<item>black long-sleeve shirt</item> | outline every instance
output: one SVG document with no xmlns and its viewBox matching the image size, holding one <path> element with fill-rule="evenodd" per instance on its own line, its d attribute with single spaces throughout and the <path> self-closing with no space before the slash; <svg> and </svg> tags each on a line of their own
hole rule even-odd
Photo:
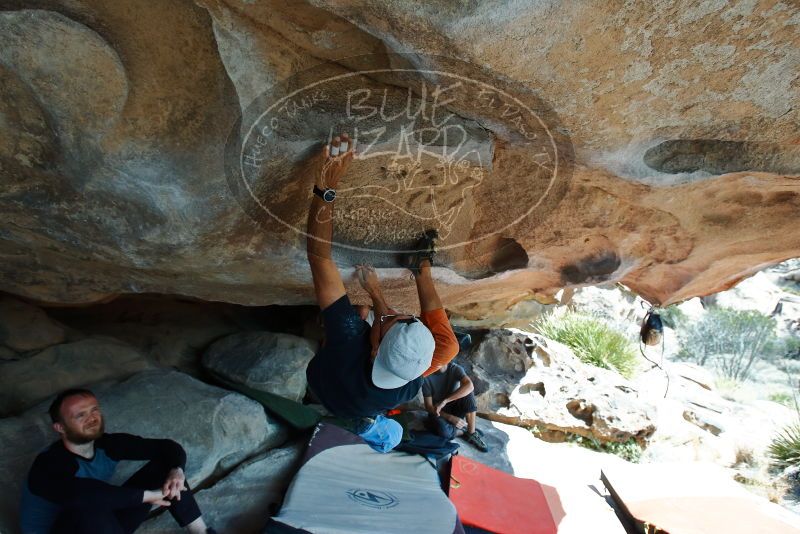
<svg viewBox="0 0 800 534">
<path fill-rule="evenodd" d="M 186 460 L 185 450 L 177 443 L 167 439 L 149 439 L 123 433 L 103 434 L 94 443 L 95 453 L 92 458 L 85 458 L 68 451 L 61 441 L 55 442 L 36 457 L 29 472 L 21 503 L 21 527 L 24 534 L 48 533 L 63 507 L 83 507 L 116 509 L 132 507 L 142 504 L 144 490 L 130 487 L 116 486 L 108 483 L 119 460 L 156 460 L 167 466 L 184 468 Z"/>
</svg>

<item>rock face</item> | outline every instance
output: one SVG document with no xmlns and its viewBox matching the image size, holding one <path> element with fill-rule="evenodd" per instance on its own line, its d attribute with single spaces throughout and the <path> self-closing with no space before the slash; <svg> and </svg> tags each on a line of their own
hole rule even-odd
<svg viewBox="0 0 800 534">
<path fill-rule="evenodd" d="M 18 352 L 22 352 L 38 350 L 64 341 L 66 333 L 64 327 L 51 319 L 40 308 L 9 297 L 0 297 L 0 346 L 4 345 L 8 348 Z"/>
<path fill-rule="evenodd" d="M 259 404 L 238 394 L 204 384 L 186 375 L 173 371 L 158 370 L 140 373 L 121 384 L 94 388 L 102 407 L 108 432 L 126 432 L 147 437 L 166 437 L 179 442 L 187 452 L 187 480 L 195 487 L 221 471 L 227 471 L 249 456 L 281 444 L 286 438 L 286 429 L 268 418 Z M 45 405 L 40 405 L 17 417 L 0 420 L 0 433 L 3 443 L 12 443 L 0 460 L 0 477 L 4 498 L 0 508 L 0 531 L 17 533 L 19 496 L 24 478 L 35 455 L 57 437 L 50 424 Z M 120 464 L 114 478 L 122 482 L 138 468 L 139 463 L 125 462 Z"/>
<path fill-rule="evenodd" d="M 624 442 L 634 439 L 641 444 L 655 432 L 655 408 L 637 390 L 632 384 L 617 373 L 584 364 L 565 346 L 537 335 L 513 329 L 493 331 L 471 352 L 466 363 L 474 383 L 479 413 L 489 419 L 539 429 L 545 437 L 557 438 L 567 432 L 593 438 L 603 442 Z"/>
<path fill-rule="evenodd" d="M 284 442 L 288 434 L 283 426 L 266 415 L 261 405 L 241 395 L 205 384 L 183 374 L 172 371 L 155 371 L 139 374 L 112 390 L 110 401 L 116 409 L 113 421 L 109 415 L 109 431 L 122 431 L 125 427 L 140 435 L 162 435 L 183 443 L 189 457 L 186 468 L 189 482 L 195 486 L 218 472 L 227 470 L 258 451 L 274 447 Z M 177 422 L 166 413 L 163 418 L 152 421 L 137 415 L 171 404 L 182 405 L 182 417 Z M 123 422 L 136 420 L 136 424 L 127 425 Z"/>
<path fill-rule="evenodd" d="M 31 357 L 16 361 L 0 362 L 0 415 L 5 416 L 19 412 L 50 396 L 68 388 L 83 386 L 102 381 L 123 379 L 150 366 L 144 356 L 129 345 L 112 338 L 89 338 L 84 340 L 52 346 Z"/>
<path fill-rule="evenodd" d="M 69 327 L 88 335 L 110 336 L 131 344 L 144 354 L 152 361 L 163 366 L 175 367 L 190 373 L 199 373 L 202 351 L 217 339 L 243 328 L 264 328 L 241 307 L 217 303 L 207 303 L 164 297 L 138 295 L 134 297 L 116 299 L 112 302 L 75 309 L 54 308 L 49 312 Z"/>
<path fill-rule="evenodd" d="M 776 430 L 794 421 L 796 415 L 793 410 L 773 402 L 753 400 L 735 402 L 714 387 L 714 378 L 708 371 L 686 363 L 666 361 L 662 364 L 669 377 L 669 384 L 665 372 L 654 368 L 641 373 L 635 380 L 635 387 L 648 395 L 648 401 L 658 404 L 658 412 L 655 418 L 657 430 L 642 458 L 646 462 L 681 461 L 708 461 L 729 467 L 753 461 L 740 459 L 745 452 L 758 459 L 765 458 L 765 452 Z M 764 384 L 754 384 L 753 388 L 766 388 Z"/>
<path fill-rule="evenodd" d="M 265 391 L 300 402 L 305 395 L 307 383 L 305 372 L 308 363 L 315 355 L 316 345 L 305 339 L 287 334 L 267 332 L 245 332 L 230 335 L 214 343 L 203 356 L 203 366 L 223 378 L 261 391 Z"/>
<path fill-rule="evenodd" d="M 618 288 L 606 288 L 589 286 L 577 290 L 569 301 L 565 303 L 571 308 L 581 313 L 602 319 L 613 325 L 630 325 L 637 330 L 648 309 L 640 297 Z"/>
<path fill-rule="evenodd" d="M 418 229 L 435 225 L 443 236 L 442 268 L 435 273 L 448 306 L 466 317 L 479 317 L 532 297 L 548 302 L 560 288 L 618 280 L 653 302 L 668 303 L 725 289 L 765 265 L 800 255 L 799 217 L 800 122 L 798 5 L 788 1 L 737 2 L 657 1 L 609 5 L 604 1 L 517 4 L 377 2 L 364 6 L 338 0 L 241 2 L 237 0 L 206 0 L 151 3 L 132 11 L 115 2 L 38 0 L 28 10 L 6 5 L 0 13 L 0 214 L 0 289 L 44 301 L 67 303 L 98 301 L 121 293 L 164 293 L 246 304 L 307 304 L 313 297 L 302 243 L 311 180 L 298 166 L 333 128 L 361 132 L 362 155 L 341 187 L 336 227 L 337 259 L 345 271 L 364 258 L 386 268 Z M 398 307 L 417 307 L 406 272 L 383 269 L 389 302 Z M 250 127 L 271 108 L 286 121 L 251 135 Z M 248 161 L 260 170 L 240 181 L 231 169 L 246 169 Z M 323 76 L 336 79 L 317 91 L 306 91 Z M 305 91 L 300 99 L 278 101 L 291 90 Z M 376 145 L 368 132 L 387 132 Z"/>
<path fill-rule="evenodd" d="M 770 278 L 766 272 L 760 272 L 752 277 L 742 282 L 729 290 L 713 296 L 717 306 L 730 309 L 745 310 L 755 310 L 766 315 L 770 315 L 775 311 L 782 296 L 782 291 Z"/>
<path fill-rule="evenodd" d="M 17 353 L 5 347 L 0 347 L 0 361 L 10 361 L 19 359 L 21 357 Z"/>
</svg>

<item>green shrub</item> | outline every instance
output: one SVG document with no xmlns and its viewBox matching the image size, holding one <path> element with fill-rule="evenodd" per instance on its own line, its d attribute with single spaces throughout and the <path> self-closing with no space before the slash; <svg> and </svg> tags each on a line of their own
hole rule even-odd
<svg viewBox="0 0 800 534">
<path fill-rule="evenodd" d="M 800 423 L 795 423 L 784 428 L 772 441 L 767 451 L 768 455 L 771 459 L 773 464 L 781 469 L 795 465 L 800 464 Z"/>
<path fill-rule="evenodd" d="M 768 400 L 781 404 L 788 407 L 794 407 L 794 399 L 792 395 L 784 392 L 776 392 L 778 393 L 773 393 L 768 396 Z"/>
<path fill-rule="evenodd" d="M 664 325 L 673 329 L 680 328 L 685 323 L 687 318 L 684 312 L 676 306 L 670 306 L 664 309 L 663 309 L 658 312 Z"/>
<path fill-rule="evenodd" d="M 800 338 L 794 337 L 789 337 L 783 340 L 783 347 L 782 349 L 784 357 L 788 359 L 800 360 Z"/>
<path fill-rule="evenodd" d="M 588 316 L 573 312 L 569 312 L 562 315 L 550 314 L 542 318 L 533 325 L 536 331 L 546 337 L 562 343 L 571 348 L 579 359 L 585 363 L 608 369 L 616 370 L 626 378 L 630 378 L 636 366 L 636 353 L 634 348 L 624 335 L 612 329 L 609 325 L 602 321 Z"/>
<path fill-rule="evenodd" d="M 613 454 L 633 463 L 638 463 L 641 457 L 643 451 L 640 445 L 632 438 L 625 442 L 611 442 L 603 443 L 594 438 L 569 433 L 567 436 L 567 441 L 595 451 Z"/>
<path fill-rule="evenodd" d="M 755 311 L 744 311 L 719 308 L 712 308 L 699 320 L 686 325 L 677 332 L 682 346 L 679 357 L 694 361 L 700 365 L 715 365 L 724 376 L 735 380 L 744 381 L 749 377 L 754 363 L 761 359 L 768 359 L 780 352 L 781 345 L 775 332 L 776 324 L 773 318 Z"/>
<path fill-rule="evenodd" d="M 800 285 L 785 285 L 780 289 L 787 292 L 795 295 L 800 296 Z"/>
</svg>

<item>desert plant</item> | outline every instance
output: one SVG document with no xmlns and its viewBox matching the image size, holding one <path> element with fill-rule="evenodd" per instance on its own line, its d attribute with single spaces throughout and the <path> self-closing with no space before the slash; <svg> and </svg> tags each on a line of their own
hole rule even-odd
<svg viewBox="0 0 800 534">
<path fill-rule="evenodd" d="M 737 445 L 735 452 L 735 460 L 734 465 L 745 465 L 752 466 L 756 465 L 756 458 L 753 450 L 750 446 Z"/>
<path fill-rule="evenodd" d="M 787 467 L 800 464 L 800 422 L 785 426 L 772 441 L 768 448 L 767 453 L 776 467 L 783 469 Z"/>
<path fill-rule="evenodd" d="M 641 458 L 643 450 L 633 437 L 625 442 L 608 442 L 604 443 L 592 437 L 587 437 L 576 434 L 568 433 L 566 439 L 567 441 L 592 450 L 616 455 L 625 460 L 634 463 L 638 463 Z"/>
<path fill-rule="evenodd" d="M 781 404 L 788 407 L 794 407 L 794 398 L 791 394 L 783 392 L 776 392 L 768 395 L 768 400 Z"/>
<path fill-rule="evenodd" d="M 774 356 L 781 348 L 775 332 L 776 323 L 774 319 L 756 311 L 744 311 L 719 308 L 711 308 L 700 320 L 685 326 L 679 333 L 682 348 L 679 357 L 692 360 L 701 365 L 714 364 L 724 376 L 736 380 L 743 381 L 748 378 L 756 361 Z"/>
<path fill-rule="evenodd" d="M 784 291 L 785 291 L 794 295 L 800 296 L 800 286 L 788 285 L 784 285 L 784 286 L 780 288 Z"/>
<path fill-rule="evenodd" d="M 560 315 L 550 314 L 543 317 L 533 324 L 534 329 L 542 335 L 559 342 L 571 348 L 579 359 L 585 363 L 608 369 L 616 370 L 626 378 L 630 378 L 636 366 L 636 354 L 634 348 L 624 335 L 614 330 L 607 324 L 601 320 L 574 312 L 568 312 Z"/>
<path fill-rule="evenodd" d="M 783 348 L 784 357 L 788 359 L 800 360 L 800 338 L 794 337 L 788 337 L 783 340 Z"/>
<path fill-rule="evenodd" d="M 779 403 L 777 404 L 782 404 L 788 408 L 797 408 L 797 403 L 794 395 L 790 393 L 785 393 L 781 391 L 777 393 L 771 393 L 767 396 L 767 400 Z"/>
</svg>

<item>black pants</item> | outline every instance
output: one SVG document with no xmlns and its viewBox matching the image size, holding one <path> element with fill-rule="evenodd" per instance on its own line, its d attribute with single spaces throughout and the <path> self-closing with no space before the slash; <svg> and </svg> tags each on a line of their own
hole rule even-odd
<svg viewBox="0 0 800 534">
<path fill-rule="evenodd" d="M 114 510 L 88 507 L 70 508 L 60 514 L 52 530 L 52 534 L 132 534 L 147 518 L 152 506 L 145 503 L 134 507 Z M 161 488 L 171 468 L 157 461 L 150 461 L 126 481 L 122 486 L 151 490 Z M 171 499 L 171 505 L 167 508 L 180 527 L 184 527 L 199 517 L 201 513 L 190 489 L 181 492 L 181 500 Z"/>
<path fill-rule="evenodd" d="M 442 411 L 460 418 L 464 419 L 468 413 L 477 411 L 477 404 L 473 393 L 471 392 L 466 396 L 446 404 Z M 432 414 L 428 414 L 425 425 L 428 430 L 433 433 L 451 440 L 455 437 L 457 430 L 455 426 L 441 416 L 436 416 Z"/>
</svg>

